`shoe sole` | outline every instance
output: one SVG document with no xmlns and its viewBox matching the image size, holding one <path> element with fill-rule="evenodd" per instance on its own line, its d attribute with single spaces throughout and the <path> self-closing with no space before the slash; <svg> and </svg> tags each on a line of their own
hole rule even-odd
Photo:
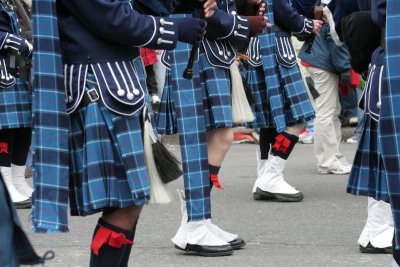
<svg viewBox="0 0 400 267">
<path fill-rule="evenodd" d="M 215 252 L 204 252 L 200 250 L 202 246 L 188 244 L 185 249 L 183 249 L 180 247 L 176 245 L 175 246 L 176 249 L 186 252 L 187 254 L 191 254 L 196 255 L 207 257 L 212 257 L 229 256 L 233 254 L 233 249 L 225 251 Z"/>
<path fill-rule="evenodd" d="M 255 193 L 253 193 L 253 196 L 254 200 L 276 201 L 279 202 L 298 202 L 304 199 L 304 195 L 300 192 L 296 194 L 288 194 L 272 193 L 265 191 L 260 190 L 262 189 L 257 188 Z"/>
<path fill-rule="evenodd" d="M 236 238 L 236 239 L 230 242 L 228 242 L 231 246 L 233 250 L 237 250 L 243 248 L 245 245 L 246 247 L 246 242 L 241 238 Z"/>
<path fill-rule="evenodd" d="M 361 245 L 359 249 L 361 253 L 372 254 L 392 254 L 392 249 L 390 248 L 375 248 L 363 247 Z"/>
</svg>

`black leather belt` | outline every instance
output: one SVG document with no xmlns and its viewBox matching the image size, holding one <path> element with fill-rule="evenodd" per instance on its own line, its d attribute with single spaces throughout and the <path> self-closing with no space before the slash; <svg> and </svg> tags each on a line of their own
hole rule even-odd
<svg viewBox="0 0 400 267">
<path fill-rule="evenodd" d="M 79 103 L 79 108 L 85 107 L 90 104 L 92 103 L 101 101 L 99 92 L 98 92 L 96 88 L 92 88 L 84 93 L 83 98 L 81 101 L 80 105 Z"/>
</svg>

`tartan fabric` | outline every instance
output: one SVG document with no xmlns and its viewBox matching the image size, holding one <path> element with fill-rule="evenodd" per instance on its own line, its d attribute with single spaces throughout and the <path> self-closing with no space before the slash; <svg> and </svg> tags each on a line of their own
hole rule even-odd
<svg viewBox="0 0 400 267">
<path fill-rule="evenodd" d="M 297 65 L 291 68 L 287 68 L 279 64 L 276 59 L 276 35 L 274 27 L 267 29 L 265 33 L 259 36 L 260 41 L 263 66 L 266 88 L 265 92 L 267 95 L 265 99 L 269 102 L 270 109 L 265 114 L 266 118 L 271 115 L 273 121 L 267 121 L 269 127 L 272 122 L 279 132 L 283 132 L 288 125 L 305 120 L 311 120 L 314 116 L 314 111 L 310 101 L 304 84 L 301 77 L 300 71 Z M 268 9 L 267 16 L 271 24 L 274 24 L 273 4 L 272 0 L 267 0 Z"/>
<path fill-rule="evenodd" d="M 17 78 L 14 86 L 7 88 L 0 88 L 0 129 L 16 128 L 25 127 L 31 127 L 32 120 L 31 107 L 32 98 L 29 84 Z M 8 12 L 4 9 L 3 4 L 0 4 L 0 8 L 2 9 L 2 16 L 7 12 L 12 19 L 10 22 L 10 33 L 21 36 L 20 28 L 15 13 Z"/>
<path fill-rule="evenodd" d="M 55 0 L 34 0 L 32 7 L 32 25 L 34 49 L 33 60 L 33 71 L 34 75 L 33 88 L 34 93 L 33 102 L 33 137 L 32 141 L 34 156 L 34 187 L 32 215 L 33 232 L 68 232 L 67 220 L 68 202 L 68 177 L 69 173 L 68 156 L 68 123 L 65 104 L 65 98 L 59 42 Z"/>
<path fill-rule="evenodd" d="M 271 125 L 270 110 L 269 103 L 266 98 L 266 85 L 263 68 L 261 67 L 255 67 L 248 64 L 246 74 L 246 80 L 250 88 L 251 92 L 254 97 L 254 103 L 250 105 L 255 116 L 255 120 L 252 122 L 247 124 L 247 127 L 256 129 L 265 127 Z"/>
<path fill-rule="evenodd" d="M 190 52 L 191 47 L 186 44 L 178 42 L 177 46 L 171 56 L 172 61 L 171 68 L 171 85 L 174 90 L 174 97 L 178 130 L 181 149 L 182 161 L 184 176 L 185 196 L 189 221 L 203 220 L 211 218 L 210 187 L 210 183 L 208 165 L 208 156 L 206 140 L 206 132 L 203 103 L 203 97 L 201 89 L 199 64 L 194 64 L 193 71 L 193 77 L 190 81 L 181 77 L 186 67 Z"/>
<path fill-rule="evenodd" d="M 178 133 L 175 108 L 174 91 L 172 87 L 171 80 L 171 75 L 169 70 L 166 71 L 164 90 L 163 88 L 163 93 L 158 113 L 157 120 L 157 129 L 159 134 L 165 134 L 170 135 Z"/>
<path fill-rule="evenodd" d="M 383 89 L 381 97 L 381 108 L 379 125 L 380 129 L 380 139 L 382 150 L 382 155 L 384 164 L 387 174 L 389 192 L 394 221 L 395 231 L 395 246 L 398 251 L 400 248 L 400 161 L 400 109 L 400 53 L 400 1 L 396 0 L 387 0 L 386 31 L 386 54 L 385 61 L 388 80 L 388 84 L 387 88 Z"/>
<path fill-rule="evenodd" d="M 130 116 L 121 116 L 108 110 L 102 103 L 95 102 L 76 111 L 69 116 L 70 122 L 70 161 L 71 165 L 70 178 L 70 188 L 71 214 L 83 216 L 89 215 L 110 207 L 122 208 L 132 205 L 141 206 L 149 199 L 150 189 L 144 157 L 141 122 L 141 113 Z M 87 77 L 86 90 L 96 88 L 97 84 L 93 75 Z"/>
<path fill-rule="evenodd" d="M 233 126 L 232 119 L 231 83 L 230 78 L 230 73 L 229 69 L 212 66 L 209 62 L 205 53 L 200 53 L 198 61 L 201 81 L 201 91 L 203 94 L 203 101 L 206 123 L 206 127 L 208 131 L 220 128 L 229 128 Z"/>
<path fill-rule="evenodd" d="M 363 119 L 365 123 L 361 138 L 360 139 L 357 151 L 354 159 L 351 172 L 349 176 L 347 187 L 347 193 L 372 197 L 378 200 L 389 202 L 389 197 L 387 185 L 386 173 L 383 164 L 378 135 L 378 123 L 368 115 L 365 115 Z"/>
<path fill-rule="evenodd" d="M 204 114 L 207 131 L 220 128 L 226 128 L 233 127 L 232 116 L 231 88 L 230 75 L 229 70 L 227 69 L 212 66 L 208 60 L 205 53 L 200 53 L 197 63 L 199 68 L 201 82 L 198 90 L 200 90 L 202 94 Z M 175 101 L 170 94 L 173 89 L 170 82 L 169 83 L 171 73 L 167 73 L 166 82 L 161 103 L 159 114 L 158 128 L 160 133 L 167 134 L 172 134 L 176 133 L 176 116 L 174 107 Z"/>
<path fill-rule="evenodd" d="M 21 80 L 17 78 L 17 83 L 13 86 L 9 88 L 0 89 L 0 129 L 16 128 L 25 127 L 31 127 L 32 121 L 31 104 L 32 106 L 32 97 L 31 92 L 28 85 Z"/>
</svg>

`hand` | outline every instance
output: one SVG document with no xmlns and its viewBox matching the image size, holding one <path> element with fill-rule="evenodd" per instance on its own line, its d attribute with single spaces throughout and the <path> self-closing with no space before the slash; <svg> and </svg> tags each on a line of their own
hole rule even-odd
<svg viewBox="0 0 400 267">
<path fill-rule="evenodd" d="M 193 44 L 197 44 L 201 42 L 205 34 L 206 23 L 205 20 L 196 18 L 175 18 L 177 19 L 172 19 L 176 24 L 178 28 L 178 40 L 182 42 Z"/>
<path fill-rule="evenodd" d="M 263 33 L 263 32 L 266 27 L 270 27 L 270 24 L 267 24 L 268 18 L 264 16 L 248 16 L 247 18 L 249 23 L 250 33 L 250 37 L 254 37 L 258 35 L 259 34 Z"/>
<path fill-rule="evenodd" d="M 348 87 L 350 85 L 351 81 L 351 72 L 352 71 L 348 70 L 343 72 L 340 74 L 340 80 L 339 82 L 342 87 Z"/>
<path fill-rule="evenodd" d="M 321 29 L 323 25 L 323 21 L 319 20 L 313 20 L 313 30 L 312 32 L 316 35 L 318 36 Z"/>
<path fill-rule="evenodd" d="M 266 3 L 263 3 L 262 0 L 246 0 L 243 6 L 243 4 L 242 3 L 242 7 L 239 11 L 240 14 L 246 16 L 257 16 L 255 15 L 263 16 L 266 10 Z"/>
<path fill-rule="evenodd" d="M 203 6 L 203 9 L 205 18 L 208 18 L 212 16 L 215 12 L 215 11 L 218 7 L 216 1 L 217 0 L 206 0 Z"/>
</svg>

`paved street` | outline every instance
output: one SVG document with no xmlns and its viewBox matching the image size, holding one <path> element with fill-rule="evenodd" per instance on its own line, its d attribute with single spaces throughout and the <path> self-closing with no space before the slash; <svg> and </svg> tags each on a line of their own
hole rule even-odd
<svg viewBox="0 0 400 267">
<path fill-rule="evenodd" d="M 371 255 L 359 253 L 357 240 L 366 219 L 367 198 L 355 197 L 345 193 L 347 176 L 321 175 L 316 174 L 316 164 L 312 145 L 297 145 L 289 161 L 286 176 L 290 183 L 303 191 L 305 198 L 301 203 L 283 203 L 257 202 L 252 199 L 251 191 L 256 175 L 256 145 L 240 144 L 232 147 L 223 166 L 220 178 L 225 190 L 213 190 L 213 222 L 225 230 L 240 234 L 247 242 L 245 249 L 236 252 L 230 257 L 208 258 L 186 255 L 173 248 L 170 238 L 175 234 L 181 220 L 179 204 L 175 193 L 176 189 L 182 187 L 182 180 L 171 183 L 169 188 L 174 197 L 173 203 L 163 206 L 146 206 L 139 222 L 130 266 L 286 266 L 374 266 L 391 266 L 391 255 Z M 47 249 L 53 249 L 57 257 L 45 266 L 60 267 L 88 266 L 89 244 L 97 216 L 85 218 L 70 218 L 70 234 L 61 234 L 35 235 L 30 233 L 29 210 L 21 210 L 19 215 L 37 250 L 42 253 Z M 353 158 L 356 146 L 342 143 L 341 149 L 350 162 Z M 175 152 L 180 149 L 176 146 L 170 146 Z"/>
</svg>

